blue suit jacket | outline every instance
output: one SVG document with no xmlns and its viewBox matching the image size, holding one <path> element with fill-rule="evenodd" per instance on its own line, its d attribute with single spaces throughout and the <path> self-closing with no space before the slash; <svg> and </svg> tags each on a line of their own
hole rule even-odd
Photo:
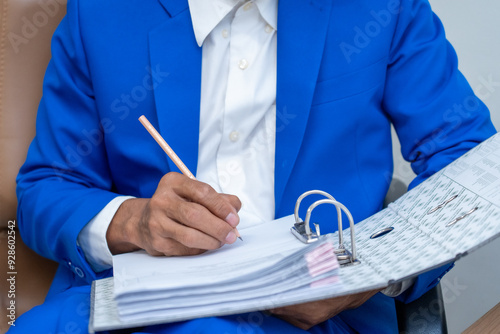
<svg viewBox="0 0 500 334">
<path fill-rule="evenodd" d="M 380 210 L 392 176 L 391 121 L 399 134 L 403 154 L 418 175 L 415 185 L 495 132 L 486 107 L 478 100 L 457 68 L 457 57 L 446 39 L 440 22 L 426 0 L 299 0 L 293 1 L 280 0 L 278 15 L 277 108 L 275 174 L 275 199 L 276 217 L 291 214 L 296 199 L 302 192 L 317 188 L 331 193 L 351 210 L 357 222 Z M 19 224 L 23 238 L 36 252 L 61 263 L 51 294 L 74 285 L 86 284 L 111 272 L 95 273 L 86 261 L 76 241 L 79 232 L 109 201 L 119 194 L 150 198 L 163 174 L 177 169 L 136 119 L 144 113 L 194 173 L 197 166 L 202 49 L 196 45 L 187 0 L 72 1 L 68 2 L 68 14 L 54 35 L 51 60 L 47 72 L 37 122 L 37 133 L 18 178 Z M 445 268 L 421 276 L 404 297 L 414 299 L 435 283 Z M 327 208 L 317 214 L 317 220 L 323 221 L 322 230 L 336 230 L 334 222 L 327 227 L 329 212 Z M 376 318 L 365 316 L 370 312 L 367 307 L 346 313 L 347 319 L 363 312 L 366 324 Z"/>
</svg>

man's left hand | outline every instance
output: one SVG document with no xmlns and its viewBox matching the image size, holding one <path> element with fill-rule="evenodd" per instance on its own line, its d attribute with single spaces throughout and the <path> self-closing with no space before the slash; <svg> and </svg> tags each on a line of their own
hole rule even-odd
<svg viewBox="0 0 500 334">
<path fill-rule="evenodd" d="M 365 292 L 328 299 L 278 308 L 269 310 L 270 313 L 302 329 L 307 330 L 312 327 L 333 317 L 344 310 L 356 308 L 360 306 L 380 290 L 373 290 Z"/>
</svg>

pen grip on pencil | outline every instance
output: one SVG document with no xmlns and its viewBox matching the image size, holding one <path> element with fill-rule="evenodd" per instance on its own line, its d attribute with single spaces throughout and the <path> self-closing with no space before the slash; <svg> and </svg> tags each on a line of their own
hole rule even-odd
<svg viewBox="0 0 500 334">
<path fill-rule="evenodd" d="M 183 174 L 194 180 L 196 180 L 195 176 L 193 175 L 187 167 L 172 149 L 160 134 L 153 126 L 146 117 L 143 115 L 138 118 L 141 123 L 160 146 L 175 164 Z M 237 229 L 235 227 L 235 234 L 241 241 L 242 239 Z"/>
</svg>

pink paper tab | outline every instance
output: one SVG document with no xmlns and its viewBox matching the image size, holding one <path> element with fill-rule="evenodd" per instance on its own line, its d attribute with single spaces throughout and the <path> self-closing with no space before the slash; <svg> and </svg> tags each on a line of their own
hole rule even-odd
<svg viewBox="0 0 500 334">
<path fill-rule="evenodd" d="M 338 268 L 339 266 L 336 255 L 334 253 L 334 248 L 332 243 L 328 242 L 310 252 L 305 255 L 306 260 L 309 273 L 312 277 L 316 277 Z"/>
</svg>

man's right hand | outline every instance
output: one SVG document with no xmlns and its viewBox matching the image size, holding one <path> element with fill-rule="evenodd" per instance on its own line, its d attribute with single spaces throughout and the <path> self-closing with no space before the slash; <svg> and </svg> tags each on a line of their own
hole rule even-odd
<svg viewBox="0 0 500 334">
<path fill-rule="evenodd" d="M 178 173 L 171 172 L 165 175 L 161 180 L 153 197 L 149 199 L 138 198 L 126 200 L 120 207 L 113 218 L 108 228 L 106 235 L 108 246 L 112 254 L 118 254 L 143 249 L 152 255 L 178 256 L 199 254 L 207 250 L 216 249 L 227 243 L 230 244 L 236 241 L 235 227 L 239 224 L 238 212 L 241 207 L 241 203 L 237 196 L 218 193 L 208 184 L 192 179 Z"/>
</svg>

